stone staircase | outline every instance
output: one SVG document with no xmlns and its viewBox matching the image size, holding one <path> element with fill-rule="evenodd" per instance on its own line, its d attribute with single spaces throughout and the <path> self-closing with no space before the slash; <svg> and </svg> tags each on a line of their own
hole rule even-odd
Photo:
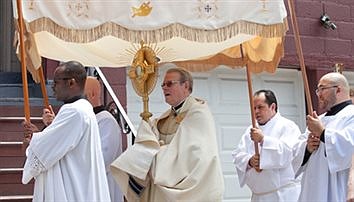
<svg viewBox="0 0 354 202">
<path fill-rule="evenodd" d="M 22 184 L 22 173 L 25 160 L 25 155 L 26 145 L 23 144 L 23 130 L 22 123 L 24 119 L 24 114 L 21 78 L 19 73 L 1 73 L 0 76 L 0 202 L 10 201 L 11 202 L 18 201 L 23 202 L 32 201 L 33 187 L 33 179 L 29 184 L 25 185 Z M 43 107 L 43 101 L 39 84 L 35 84 L 30 79 L 28 86 L 30 101 L 31 122 L 38 126 L 38 128 L 43 128 L 43 124 L 41 119 Z M 56 106 L 60 105 L 52 96 L 52 91 L 49 84 L 47 87 L 47 92 L 50 97 L 48 101 Z"/>
<path fill-rule="evenodd" d="M 26 145 L 22 144 L 23 138 L 23 129 L 21 124 L 24 119 L 23 110 L 23 106 L 0 106 L 0 177 L 0 201 L 32 201 L 33 185 L 33 181 L 26 185 L 21 184 L 22 173 L 25 157 L 25 153 Z M 41 121 L 42 107 L 36 106 L 38 107 L 31 107 L 31 122 L 40 127 L 44 127 Z"/>
</svg>

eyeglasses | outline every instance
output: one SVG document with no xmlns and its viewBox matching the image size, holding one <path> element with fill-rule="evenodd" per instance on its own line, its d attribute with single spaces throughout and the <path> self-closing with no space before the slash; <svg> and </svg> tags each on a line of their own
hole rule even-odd
<svg viewBox="0 0 354 202">
<path fill-rule="evenodd" d="M 54 78 L 53 81 L 54 85 L 55 84 L 60 80 L 68 80 L 72 79 L 72 77 L 68 78 L 70 77 L 64 77 L 62 78 Z"/>
<path fill-rule="evenodd" d="M 183 83 L 184 81 L 175 80 L 171 80 L 166 82 L 165 82 L 161 84 L 162 89 L 164 87 L 166 87 L 164 86 L 170 87 L 174 84 L 179 83 Z"/>
<path fill-rule="evenodd" d="M 326 89 L 335 88 L 339 87 L 336 85 L 334 86 L 322 87 L 318 87 L 315 92 L 316 92 L 317 95 L 321 92 Z"/>
</svg>

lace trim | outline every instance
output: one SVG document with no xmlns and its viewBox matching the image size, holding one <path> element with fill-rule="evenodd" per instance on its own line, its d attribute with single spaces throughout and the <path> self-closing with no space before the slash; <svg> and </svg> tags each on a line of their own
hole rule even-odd
<svg viewBox="0 0 354 202">
<path fill-rule="evenodd" d="M 29 167 L 31 175 L 33 176 L 37 176 L 38 175 L 44 170 L 45 170 L 45 167 L 33 152 L 29 148 L 29 156 L 27 158 L 28 165 L 27 166 Z"/>
</svg>

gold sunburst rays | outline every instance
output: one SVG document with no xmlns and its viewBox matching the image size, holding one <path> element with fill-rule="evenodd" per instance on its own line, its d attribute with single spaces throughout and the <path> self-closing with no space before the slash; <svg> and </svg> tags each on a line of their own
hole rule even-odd
<svg viewBox="0 0 354 202">
<path fill-rule="evenodd" d="M 172 61 L 176 58 L 175 53 L 172 49 L 160 46 L 159 47 L 157 43 L 153 43 L 147 42 L 149 43 L 144 43 L 144 46 L 150 47 L 155 53 L 158 60 L 163 61 Z M 117 61 L 122 64 L 131 64 L 131 63 L 133 60 L 135 55 L 141 47 L 141 45 L 136 43 L 131 43 L 131 47 L 124 50 L 124 52 L 118 54 L 117 57 Z"/>
</svg>

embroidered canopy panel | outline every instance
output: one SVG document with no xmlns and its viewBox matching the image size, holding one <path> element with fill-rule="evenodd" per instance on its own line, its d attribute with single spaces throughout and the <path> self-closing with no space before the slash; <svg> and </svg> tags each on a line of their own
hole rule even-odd
<svg viewBox="0 0 354 202">
<path fill-rule="evenodd" d="M 222 64 L 232 67 L 248 65 L 254 73 L 263 71 L 274 72 L 283 54 L 283 38 L 288 28 L 286 18 L 287 14 L 283 0 L 194 0 L 182 1 L 150 0 L 146 1 L 136 0 L 66 0 L 54 1 L 22 0 L 22 11 L 26 27 L 26 50 L 29 57 L 41 56 L 62 61 L 75 60 L 79 61 L 86 66 L 119 67 L 130 65 L 137 49 L 142 41 L 154 50 L 161 63 L 174 62 L 193 71 L 205 71 Z M 15 0 L 13 0 L 14 17 L 18 19 L 18 12 Z"/>
</svg>

